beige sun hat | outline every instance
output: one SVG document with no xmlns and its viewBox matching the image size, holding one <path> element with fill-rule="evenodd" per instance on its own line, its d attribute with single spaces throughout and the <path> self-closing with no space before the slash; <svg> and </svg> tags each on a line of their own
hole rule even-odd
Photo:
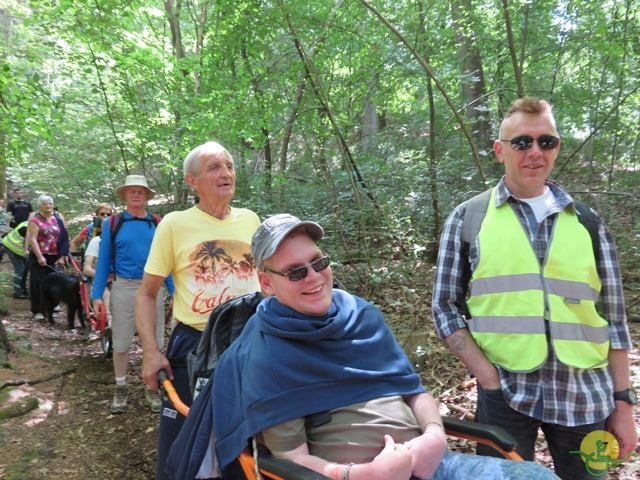
<svg viewBox="0 0 640 480">
<path fill-rule="evenodd" d="M 154 198 L 156 194 L 156 192 L 148 187 L 147 179 L 142 175 L 127 175 L 123 186 L 116 188 L 115 192 L 120 199 L 125 200 L 124 195 L 124 188 L 131 186 L 140 186 L 146 189 L 147 193 L 147 200 Z"/>
</svg>

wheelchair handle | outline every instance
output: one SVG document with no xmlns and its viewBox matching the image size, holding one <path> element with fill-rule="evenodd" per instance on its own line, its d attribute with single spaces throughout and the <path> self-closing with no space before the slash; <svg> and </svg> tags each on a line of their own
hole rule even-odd
<svg viewBox="0 0 640 480">
<path fill-rule="evenodd" d="M 159 383 L 159 385 L 163 392 L 168 398 L 168 399 L 179 412 L 184 416 L 188 416 L 190 409 L 187 405 L 182 402 L 176 390 L 168 376 L 167 372 L 163 368 L 163 370 L 158 371 L 157 376 Z"/>
</svg>

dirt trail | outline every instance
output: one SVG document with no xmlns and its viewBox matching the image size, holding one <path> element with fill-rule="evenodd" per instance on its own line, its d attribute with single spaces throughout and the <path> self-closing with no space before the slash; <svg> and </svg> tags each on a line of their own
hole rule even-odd
<svg viewBox="0 0 640 480">
<path fill-rule="evenodd" d="M 158 418 L 143 406 L 143 385 L 140 374 L 141 350 L 137 344 L 134 349 L 133 364 L 129 376 L 130 391 L 128 412 L 122 415 L 110 415 L 109 408 L 113 393 L 113 371 L 111 361 L 103 359 L 98 337 L 83 332 L 66 330 L 66 313 L 57 313 L 55 325 L 32 321 L 28 300 L 13 300 L 10 317 L 2 319 L 15 346 L 24 349 L 22 354 L 10 356 L 12 369 L 0 369 L 0 384 L 10 381 L 26 380 L 33 382 L 64 372 L 70 372 L 48 381 L 0 390 L 0 405 L 5 405 L 12 400 L 7 398 L 9 391 L 12 399 L 34 395 L 39 401 L 39 408 L 25 415 L 0 423 L 0 479 L 43 480 L 109 479 L 147 480 L 155 477 L 156 446 Z"/>
<path fill-rule="evenodd" d="M 129 379 L 130 388 L 129 411 L 122 415 L 110 415 L 109 408 L 113 393 L 113 373 L 111 361 L 103 359 L 99 339 L 94 335 L 66 329 L 66 313 L 57 313 L 55 325 L 32 321 L 28 300 L 11 300 L 10 314 L 2 320 L 15 346 L 21 348 L 22 354 L 10 356 L 11 368 L 0 368 L 0 385 L 10 381 L 26 380 L 33 382 L 59 375 L 51 380 L 0 390 L 0 408 L 20 397 L 37 397 L 40 406 L 26 415 L 0 422 L 0 480 L 85 480 L 90 479 L 147 480 L 155 478 L 156 446 L 158 418 L 143 406 L 143 385 L 140 374 L 141 349 L 134 343 Z M 450 414 L 474 410 L 473 383 L 465 380 L 463 369 L 452 369 L 463 373 L 441 377 L 440 401 L 456 406 Z M 611 480 L 640 480 L 640 456 L 610 473 Z M 631 355 L 633 384 L 640 387 L 640 357 L 636 348 Z M 536 459 L 547 465 L 552 464 L 544 443 L 539 441 Z M 635 346 L 640 339 L 640 323 L 630 324 Z M 451 442 L 451 447 L 464 451 L 471 450 L 465 441 Z M 452 361 L 449 354 L 440 359 L 430 358 L 430 364 Z M 640 410 L 636 408 L 636 430 L 640 433 Z M 10 270 L 7 260 L 0 265 L 0 270 Z"/>
</svg>

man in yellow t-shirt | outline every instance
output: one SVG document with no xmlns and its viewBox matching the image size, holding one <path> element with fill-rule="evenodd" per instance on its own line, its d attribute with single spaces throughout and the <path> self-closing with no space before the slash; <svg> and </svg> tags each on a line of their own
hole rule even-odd
<svg viewBox="0 0 640 480">
<path fill-rule="evenodd" d="M 259 290 L 255 266 L 250 251 L 251 237 L 260 224 L 258 216 L 249 209 L 233 208 L 229 204 L 235 194 L 235 172 L 233 159 L 225 148 L 214 142 L 207 142 L 191 151 L 185 159 L 183 168 L 186 182 L 196 193 L 200 199 L 197 205 L 187 210 L 168 214 L 158 226 L 145 268 L 142 284 L 138 292 L 135 316 L 143 350 L 142 377 L 152 390 L 157 390 L 156 373 L 163 368 L 168 372 L 181 399 L 188 405 L 192 402 L 185 358 L 197 345 L 210 313 L 216 306 L 234 297 Z M 163 279 L 171 273 L 175 284 L 174 317 L 176 324 L 164 356 L 156 344 L 151 326 L 151 311 Z M 186 418 L 167 404 L 163 404 L 161 410 L 156 479 L 165 479 L 164 462 L 172 443 Z"/>
</svg>

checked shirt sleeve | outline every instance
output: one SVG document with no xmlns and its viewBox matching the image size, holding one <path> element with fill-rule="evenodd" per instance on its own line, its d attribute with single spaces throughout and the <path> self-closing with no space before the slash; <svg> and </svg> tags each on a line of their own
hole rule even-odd
<svg viewBox="0 0 640 480">
<path fill-rule="evenodd" d="M 446 220 L 442 234 L 436 269 L 436 274 L 432 302 L 432 313 L 438 336 L 443 339 L 451 335 L 457 330 L 467 327 L 463 314 L 465 310 L 465 304 L 463 280 L 464 262 L 469 260 L 461 255 L 462 245 L 461 235 L 462 229 L 462 219 L 467 206 L 463 204 L 455 209 Z"/>
<path fill-rule="evenodd" d="M 615 244 L 605 223 L 600 219 L 599 237 L 600 241 L 600 253 L 597 268 L 602 284 L 601 299 L 604 317 L 609 324 L 610 348 L 628 350 L 632 348 L 631 340 L 628 329 L 621 276 Z"/>
</svg>

